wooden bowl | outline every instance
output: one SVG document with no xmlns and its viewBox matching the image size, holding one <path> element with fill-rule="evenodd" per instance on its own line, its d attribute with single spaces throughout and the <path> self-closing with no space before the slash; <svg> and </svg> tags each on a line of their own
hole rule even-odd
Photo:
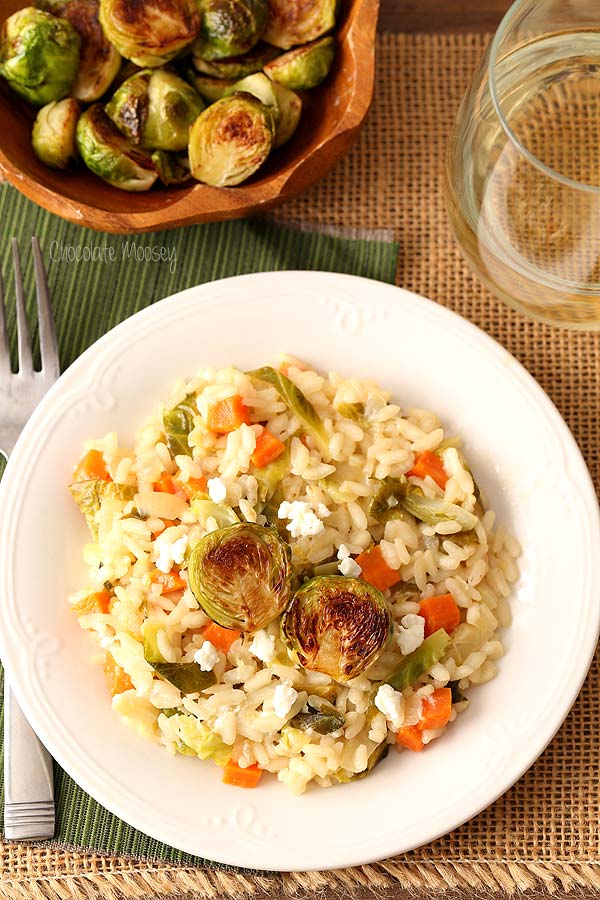
<svg viewBox="0 0 600 900">
<path fill-rule="evenodd" d="M 346 0 L 336 32 L 338 50 L 331 73 L 325 83 L 307 94 L 300 126 L 290 142 L 273 153 L 266 163 L 248 182 L 233 188 L 214 188 L 200 184 L 177 188 L 156 187 L 145 193 L 124 192 L 108 185 L 83 168 L 68 174 L 49 169 L 35 157 L 31 145 L 32 109 L 15 95 L 0 77 L 0 173 L 21 192 L 40 206 L 70 221 L 101 231 L 119 233 L 140 233 L 197 223 L 243 217 L 275 206 L 302 192 L 319 180 L 348 150 L 364 120 L 372 99 L 374 76 L 375 37 L 380 0 Z M 0 22 L 26 4 L 26 0 L 2 0 Z"/>
</svg>

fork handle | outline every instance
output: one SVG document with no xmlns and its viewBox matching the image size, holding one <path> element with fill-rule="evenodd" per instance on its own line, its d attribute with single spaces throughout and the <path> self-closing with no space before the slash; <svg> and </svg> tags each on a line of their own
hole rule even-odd
<svg viewBox="0 0 600 900">
<path fill-rule="evenodd" d="M 55 818 L 52 759 L 35 734 L 21 711 L 5 678 L 4 693 L 4 773 L 5 787 L 4 832 L 6 840 L 22 840 L 36 838 L 50 838 L 54 836 Z"/>
</svg>

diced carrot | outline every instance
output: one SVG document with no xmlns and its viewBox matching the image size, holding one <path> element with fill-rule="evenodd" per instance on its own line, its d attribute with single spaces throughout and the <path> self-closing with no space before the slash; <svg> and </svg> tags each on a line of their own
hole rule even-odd
<svg viewBox="0 0 600 900">
<path fill-rule="evenodd" d="M 117 664 L 111 653 L 106 653 L 104 672 L 107 683 L 111 696 L 115 696 L 133 688 L 133 685 L 129 676 L 122 667 Z"/>
<path fill-rule="evenodd" d="M 207 426 L 211 431 L 222 434 L 234 431 L 243 424 L 250 425 L 250 414 L 240 395 L 234 395 L 214 403 L 209 409 L 207 417 Z"/>
<path fill-rule="evenodd" d="M 213 621 L 202 630 L 202 634 L 205 639 L 211 642 L 216 649 L 226 654 L 234 642 L 240 635 L 240 631 L 224 628 Z"/>
<path fill-rule="evenodd" d="M 112 480 L 106 466 L 102 452 L 91 448 L 83 457 L 75 469 L 73 478 L 75 482 L 97 479 L 108 481 Z"/>
<path fill-rule="evenodd" d="M 187 482 L 183 482 L 179 478 L 175 478 L 174 480 L 179 492 L 185 496 L 187 500 L 191 500 L 197 493 L 207 493 L 208 489 L 207 481 L 206 477 L 202 476 L 199 478 L 189 478 Z"/>
<path fill-rule="evenodd" d="M 362 574 L 360 577 L 382 591 L 392 586 L 401 580 L 400 572 L 389 567 L 383 556 L 380 546 L 376 545 L 360 554 L 356 559 L 356 563 L 362 568 Z"/>
<path fill-rule="evenodd" d="M 167 493 L 175 495 L 179 492 L 179 488 L 175 480 L 171 475 L 166 474 L 161 476 L 161 478 L 152 485 L 155 492 Z"/>
<path fill-rule="evenodd" d="M 425 637 L 428 637 L 437 631 L 443 628 L 448 634 L 455 630 L 461 621 L 460 610 L 451 594 L 447 594 L 435 596 L 421 600 L 419 604 L 419 613 L 425 620 Z"/>
<path fill-rule="evenodd" d="M 424 745 L 421 730 L 417 724 L 400 728 L 396 736 L 396 742 L 407 749 L 411 750 L 415 752 L 420 752 L 424 749 Z"/>
<path fill-rule="evenodd" d="M 78 617 L 93 614 L 107 614 L 110 610 L 112 598 L 111 594 L 107 591 L 101 591 L 97 592 L 92 592 L 77 603 L 73 605 L 72 609 Z"/>
<path fill-rule="evenodd" d="M 422 698 L 422 712 L 418 727 L 422 730 L 429 730 L 441 728 L 447 725 L 451 715 L 452 709 L 452 692 L 450 688 L 440 688 L 435 690 L 432 694 Z"/>
<path fill-rule="evenodd" d="M 225 766 L 223 772 L 223 783 L 245 788 L 255 788 L 260 780 L 262 773 L 262 769 L 256 764 L 243 769 L 230 759 Z"/>
<path fill-rule="evenodd" d="M 285 450 L 285 444 L 265 428 L 257 438 L 255 450 L 251 457 L 253 464 L 258 468 L 263 468 L 279 457 Z"/>
<path fill-rule="evenodd" d="M 163 523 L 161 527 L 152 530 L 152 536 L 157 535 L 162 533 L 167 528 L 177 525 L 177 521 L 175 520 L 163 519 L 158 520 Z"/>
<path fill-rule="evenodd" d="M 175 569 L 168 573 L 164 573 L 155 568 L 150 575 L 150 582 L 162 585 L 162 595 L 183 590 L 187 587 L 187 582 L 180 576 L 179 572 Z"/>
<path fill-rule="evenodd" d="M 424 479 L 429 475 L 443 491 L 448 480 L 448 476 L 444 468 L 442 460 L 439 455 L 431 451 L 425 451 L 417 456 L 413 466 L 406 474 L 409 476 L 413 476 Z"/>
</svg>

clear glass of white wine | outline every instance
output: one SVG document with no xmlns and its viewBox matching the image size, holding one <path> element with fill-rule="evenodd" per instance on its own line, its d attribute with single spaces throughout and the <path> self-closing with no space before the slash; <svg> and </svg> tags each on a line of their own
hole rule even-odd
<svg viewBox="0 0 600 900">
<path fill-rule="evenodd" d="M 452 226 L 462 252 L 483 282 L 501 299 L 532 318 L 571 328 L 600 330 L 600 0 L 517 0 L 507 13 L 474 76 L 459 111 L 447 158 L 446 179 L 447 206 Z"/>
</svg>

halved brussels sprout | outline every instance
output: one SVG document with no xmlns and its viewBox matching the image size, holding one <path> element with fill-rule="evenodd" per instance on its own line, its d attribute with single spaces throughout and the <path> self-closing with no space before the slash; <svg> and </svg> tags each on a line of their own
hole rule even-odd
<svg viewBox="0 0 600 900">
<path fill-rule="evenodd" d="M 279 110 L 276 92 L 274 87 L 274 83 L 263 73 L 255 73 L 238 81 L 226 91 L 225 96 L 230 96 L 233 94 L 243 92 L 251 94 L 259 100 L 267 107 L 271 110 L 276 127 L 279 119 Z"/>
<path fill-rule="evenodd" d="M 166 186 L 174 186 L 189 183 L 193 180 L 191 175 L 188 156 L 185 152 L 175 154 L 161 150 L 157 150 L 150 156 L 156 168 L 160 181 Z"/>
<path fill-rule="evenodd" d="M 144 148 L 177 152 L 185 150 L 188 144 L 190 126 L 204 108 L 204 103 L 193 87 L 177 75 L 164 69 L 145 69 L 135 74 L 120 86 L 106 107 L 107 114 L 120 131 L 134 143 L 141 144 Z"/>
<path fill-rule="evenodd" d="M 190 130 L 189 156 L 192 175 L 195 179 L 211 186 L 224 187 L 237 185 L 252 175 L 264 163 L 274 143 L 274 125 L 272 112 L 255 97 L 246 93 L 239 93 L 231 97 L 225 98 L 208 107 L 195 121 Z"/>
<path fill-rule="evenodd" d="M 194 52 L 207 61 L 241 55 L 254 47 L 265 28 L 269 12 L 269 0 L 204 0 L 200 6 L 201 18 L 201 28 L 200 35 L 194 46 Z"/>
<path fill-rule="evenodd" d="M 226 94 L 227 90 L 236 83 L 236 79 L 219 79 L 204 75 L 197 74 L 193 68 L 190 66 L 185 68 L 184 73 L 186 79 L 195 89 L 200 96 L 208 103 L 212 103 L 223 98 Z"/>
<path fill-rule="evenodd" d="M 270 14 L 264 35 L 264 39 L 275 46 L 285 49 L 317 39 L 333 28 L 335 24 L 338 0 L 270 0 Z"/>
<path fill-rule="evenodd" d="M 157 178 L 157 171 L 149 156 L 135 147 L 121 134 L 108 117 L 100 104 L 94 104 L 82 114 L 77 125 L 76 136 L 77 147 L 84 162 L 91 171 L 110 184 L 123 190 L 138 192 L 150 189 Z"/>
<path fill-rule="evenodd" d="M 81 110 L 79 101 L 73 98 L 66 98 L 60 101 L 54 101 L 41 108 L 34 123 L 32 135 L 32 143 L 34 151 L 39 159 L 47 165 L 59 169 L 67 169 L 74 163 L 77 157 L 75 139 L 76 126 Z"/>
<path fill-rule="evenodd" d="M 207 60 L 196 54 L 192 57 L 194 65 L 198 72 L 219 79 L 240 79 L 244 77 L 261 71 L 265 65 L 277 57 L 280 51 L 276 48 L 260 42 L 250 52 L 240 56 L 219 60 Z"/>
<path fill-rule="evenodd" d="M 99 0 L 68 0 L 51 9 L 54 14 L 68 20 L 81 38 L 80 62 L 79 67 L 71 92 L 74 97 L 84 102 L 92 102 L 102 97 L 111 85 L 119 70 L 121 63 L 121 58 L 118 52 L 106 38 L 99 22 Z"/>
<path fill-rule="evenodd" d="M 290 140 L 298 126 L 302 111 L 302 102 L 300 97 L 293 91 L 277 82 L 273 82 L 273 86 L 276 94 L 279 111 L 279 116 L 277 124 L 274 148 L 280 147 Z"/>
<path fill-rule="evenodd" d="M 354 578 L 339 576 L 320 576 L 312 579 L 297 591 L 282 620 L 281 628 L 282 638 L 288 647 L 292 656 L 306 669 L 322 672 L 340 682 L 345 682 L 357 676 L 377 659 L 387 644 L 391 635 L 392 623 L 390 608 L 383 594 L 372 585 Z"/>
<path fill-rule="evenodd" d="M 188 571 L 190 588 L 205 613 L 223 627 L 248 632 L 253 632 L 265 627 L 283 612 L 290 599 L 291 568 L 289 547 L 279 536 L 276 529 L 245 523 L 241 523 L 210 532 L 193 547 L 189 559 Z"/>
<path fill-rule="evenodd" d="M 79 63 L 80 47 L 79 35 L 68 21 L 32 7 L 26 7 L 9 16 L 4 22 L 0 36 L 0 73 L 7 81 L 13 90 L 35 106 L 43 106 L 53 101 L 59 100 L 68 95 L 75 79 Z"/>
<path fill-rule="evenodd" d="M 335 43 L 332 37 L 326 37 L 283 54 L 264 66 L 265 73 L 273 80 L 293 90 L 303 90 L 312 88 L 322 83 L 329 73 L 335 54 Z"/>
<path fill-rule="evenodd" d="M 194 0 L 100 0 L 100 21 L 106 36 L 123 56 L 141 66 L 158 67 L 171 60 L 185 47 L 192 43 L 200 32 L 200 15 Z"/>
</svg>

